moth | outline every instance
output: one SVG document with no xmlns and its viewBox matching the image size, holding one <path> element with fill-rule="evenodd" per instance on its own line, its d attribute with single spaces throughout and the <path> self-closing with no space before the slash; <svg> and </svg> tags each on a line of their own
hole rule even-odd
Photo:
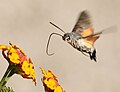
<svg viewBox="0 0 120 92">
<path fill-rule="evenodd" d="M 99 32 L 95 33 L 94 34 L 94 29 L 92 27 L 91 18 L 88 12 L 88 11 L 85 10 L 81 12 L 75 25 L 72 31 L 73 32 L 67 33 L 65 32 L 59 27 L 53 23 L 51 21 L 50 24 L 51 24 L 60 30 L 65 34 L 63 35 L 62 35 L 58 33 L 51 33 L 49 37 L 47 45 L 46 50 L 47 55 L 51 56 L 52 55 L 55 53 L 48 53 L 48 48 L 50 40 L 52 35 L 57 35 L 62 37 L 62 39 L 68 43 L 73 47 L 79 51 L 84 55 L 90 57 L 90 59 L 96 61 L 94 62 L 98 61 L 96 59 L 96 50 L 94 46 L 95 41 L 99 38 L 103 31 L 103 30 Z"/>
</svg>

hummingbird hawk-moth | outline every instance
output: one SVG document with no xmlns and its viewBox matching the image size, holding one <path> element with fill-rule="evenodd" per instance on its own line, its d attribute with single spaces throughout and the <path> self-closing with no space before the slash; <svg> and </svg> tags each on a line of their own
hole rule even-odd
<svg viewBox="0 0 120 92">
<path fill-rule="evenodd" d="M 96 60 L 96 50 L 94 46 L 94 42 L 99 38 L 103 31 L 101 31 L 96 33 L 95 34 L 93 29 L 92 26 L 91 19 L 89 13 L 85 10 L 86 11 L 82 11 L 78 18 L 78 19 L 72 31 L 73 32 L 68 33 L 64 32 L 61 28 L 51 22 L 49 23 L 51 24 L 62 31 L 65 34 L 63 35 L 56 33 L 51 33 L 49 37 L 47 45 L 46 52 L 49 56 L 54 54 L 55 53 L 49 54 L 48 52 L 48 48 L 51 37 L 51 36 L 55 34 L 56 35 L 57 35 L 61 36 L 63 40 L 67 42 L 73 47 L 79 51 L 86 56 L 89 56 L 91 60 L 97 61 Z"/>
</svg>

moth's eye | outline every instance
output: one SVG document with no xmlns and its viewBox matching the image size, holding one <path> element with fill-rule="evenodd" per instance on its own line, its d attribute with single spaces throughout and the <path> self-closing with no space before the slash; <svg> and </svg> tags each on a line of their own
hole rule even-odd
<svg viewBox="0 0 120 92">
<path fill-rule="evenodd" d="M 70 39 L 69 35 L 68 37 L 67 35 L 66 40 L 69 41 Z"/>
</svg>

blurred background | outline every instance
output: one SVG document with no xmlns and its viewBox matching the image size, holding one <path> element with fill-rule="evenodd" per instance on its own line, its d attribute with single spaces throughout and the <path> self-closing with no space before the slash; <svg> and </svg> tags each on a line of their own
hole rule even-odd
<svg viewBox="0 0 120 92">
<path fill-rule="evenodd" d="M 59 80 L 60 85 L 68 92 L 120 92 L 120 30 L 120 0 L 0 0 L 0 44 L 6 44 L 10 41 L 12 42 L 24 50 L 29 57 L 31 57 L 33 62 L 35 66 L 35 71 L 37 75 L 37 86 L 35 87 L 31 80 L 25 79 L 18 75 L 14 75 L 9 81 L 7 85 L 13 88 L 15 92 L 44 92 L 44 88 L 42 85 L 41 80 L 42 76 L 41 72 L 39 68 L 40 66 L 46 70 L 50 69 L 55 73 Z M 101 30 L 115 25 L 117 28 L 117 33 L 115 28 L 112 33 L 100 35 L 102 36 L 96 41 L 95 46 L 97 50 L 97 63 L 91 60 L 72 47 L 67 43 L 62 40 L 61 38 L 56 36 L 52 37 L 49 51 L 56 53 L 52 56 L 48 56 L 45 52 L 48 37 L 52 32 L 56 32 L 62 34 L 63 33 L 48 23 L 53 22 L 63 29 L 66 32 L 71 32 L 75 24 L 79 14 L 82 10 L 88 10 L 91 15 L 95 32 L 97 32 Z M 7 61 L 0 54 L 0 77 L 1 79 L 8 65 Z"/>
</svg>

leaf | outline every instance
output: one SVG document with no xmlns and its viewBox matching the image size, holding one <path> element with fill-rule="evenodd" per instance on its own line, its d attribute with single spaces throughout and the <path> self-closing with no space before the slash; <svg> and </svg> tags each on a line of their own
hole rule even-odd
<svg viewBox="0 0 120 92">
<path fill-rule="evenodd" d="M 0 92 L 14 92 L 12 88 L 4 86 L 4 87 L 1 88 Z"/>
</svg>

